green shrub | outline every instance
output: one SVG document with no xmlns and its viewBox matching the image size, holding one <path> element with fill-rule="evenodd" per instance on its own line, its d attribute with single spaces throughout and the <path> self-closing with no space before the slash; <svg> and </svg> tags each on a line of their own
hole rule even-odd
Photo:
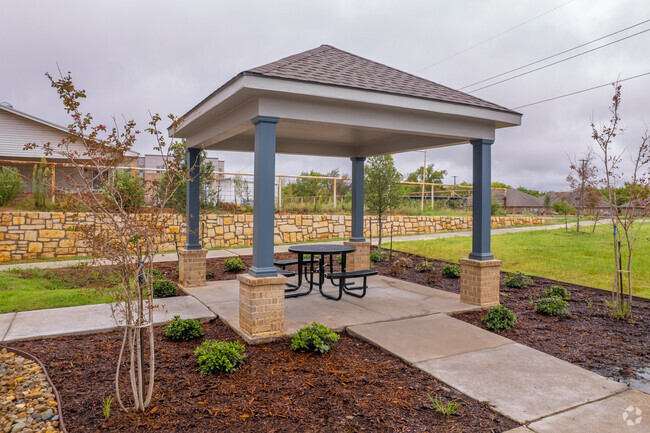
<svg viewBox="0 0 650 433">
<path fill-rule="evenodd" d="M 245 269 L 245 266 L 241 258 L 238 257 L 234 258 L 224 259 L 223 266 L 224 271 L 229 272 L 237 272 L 241 271 Z"/>
<path fill-rule="evenodd" d="M 570 298 L 570 294 L 572 293 L 562 286 L 558 285 L 554 285 L 549 289 L 544 290 L 546 297 L 554 297 L 552 296 L 558 297 L 564 300 L 564 301 L 568 301 Z"/>
<path fill-rule="evenodd" d="M 426 260 L 420 262 L 415 265 L 415 270 L 418 272 L 425 272 L 434 271 L 435 269 L 433 263 L 430 262 Z"/>
<path fill-rule="evenodd" d="M 488 329 L 498 333 L 511 328 L 515 326 L 516 322 L 516 314 L 512 310 L 500 304 L 489 309 L 486 315 L 482 320 Z"/>
<path fill-rule="evenodd" d="M 153 282 L 153 292 L 154 298 L 162 298 L 171 297 L 176 295 L 177 289 L 176 285 L 170 281 L 166 280 L 158 280 Z"/>
<path fill-rule="evenodd" d="M 0 174 L 0 206 L 5 206 L 12 200 L 16 198 L 19 194 L 23 192 L 25 185 L 19 174 L 18 169 L 11 167 L 1 167 Z"/>
<path fill-rule="evenodd" d="M 321 324 L 314 322 L 311 326 L 305 327 L 299 330 L 293 337 L 291 343 L 291 350 L 305 350 L 323 353 L 330 350 L 333 344 L 339 340 L 340 336 L 330 329 Z"/>
<path fill-rule="evenodd" d="M 201 337 L 204 333 L 201 323 L 195 319 L 180 319 L 180 316 L 176 315 L 170 323 L 163 330 L 165 336 L 173 340 L 189 340 Z"/>
<path fill-rule="evenodd" d="M 104 190 L 105 195 L 109 201 L 119 203 L 123 209 L 130 210 L 136 209 L 144 205 L 145 193 L 146 193 L 144 183 L 142 178 L 138 176 L 130 170 L 117 170 L 113 173 L 114 191 Z M 116 197 L 111 197 L 112 193 Z"/>
<path fill-rule="evenodd" d="M 197 362 L 199 365 L 198 371 L 202 374 L 206 375 L 221 371 L 231 373 L 244 363 L 245 356 L 245 348 L 243 344 L 237 341 L 233 342 L 229 342 L 214 340 L 209 340 L 204 342 L 195 349 L 194 353 L 197 358 Z"/>
<path fill-rule="evenodd" d="M 152 276 L 154 280 L 161 280 L 165 279 L 165 277 L 163 273 L 159 270 L 157 269 L 153 269 L 152 272 Z"/>
<path fill-rule="evenodd" d="M 370 254 L 370 261 L 373 263 L 377 263 L 381 261 L 382 261 L 382 256 L 381 252 L 377 250 L 373 250 Z"/>
<path fill-rule="evenodd" d="M 549 296 L 544 298 L 539 299 L 536 304 L 536 311 L 541 314 L 552 316 L 563 316 L 571 314 L 568 307 L 568 302 L 562 298 L 558 296 Z"/>
<path fill-rule="evenodd" d="M 504 285 L 511 288 L 525 288 L 529 286 L 529 285 L 533 283 L 532 279 L 526 275 L 518 271 L 517 272 L 511 273 L 504 279 Z"/>
<path fill-rule="evenodd" d="M 443 277 L 448 278 L 460 278 L 460 266 L 455 264 L 448 264 L 442 269 L 441 273 Z"/>
</svg>

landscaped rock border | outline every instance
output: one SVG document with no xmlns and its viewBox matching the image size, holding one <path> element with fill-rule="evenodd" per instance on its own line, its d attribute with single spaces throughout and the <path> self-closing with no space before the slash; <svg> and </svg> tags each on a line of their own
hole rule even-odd
<svg viewBox="0 0 650 433">
<path fill-rule="evenodd" d="M 35 385 L 40 385 L 35 391 L 40 395 L 48 394 L 53 396 L 57 414 L 52 416 L 51 405 L 43 401 L 41 405 L 49 408 L 44 412 L 49 414 L 50 418 L 42 418 L 36 419 L 34 414 L 38 413 L 37 410 L 29 414 L 29 417 L 25 420 L 33 419 L 29 422 L 20 422 L 10 421 L 9 430 L 5 428 L 4 431 L 13 432 L 19 432 L 25 429 L 29 429 L 38 428 L 43 431 L 68 433 L 62 415 L 61 399 L 57 390 L 47 372 L 46 368 L 38 358 L 26 352 L 10 347 L 2 347 L 2 356 L 11 356 L 12 353 L 18 358 L 22 358 L 23 362 L 27 360 L 38 365 L 36 369 L 29 366 L 25 366 L 30 370 L 28 374 L 44 376 L 46 383 L 39 383 L 38 377 L 33 381 Z M 24 380 L 24 375 L 22 371 L 7 371 L 3 373 L 3 377 L 7 378 L 14 374 L 20 374 L 21 384 Z M 18 411 L 25 409 L 25 413 L 28 409 L 29 403 L 18 403 L 18 399 L 17 402 L 13 407 Z M 30 393 L 25 396 L 30 402 L 34 402 L 34 393 Z M 42 385 L 49 386 L 50 390 L 44 389 Z M 9 395 L 5 399 L 10 405 Z M 5 415 L 9 416 L 13 414 L 9 412 Z M 17 412 L 14 416 L 20 416 Z"/>
<path fill-rule="evenodd" d="M 80 225 L 91 223 L 91 214 L 58 212 L 0 212 L 0 261 L 38 259 L 68 258 L 90 254 L 82 232 L 75 229 Z M 275 243 L 290 243 L 316 240 L 345 239 L 350 238 L 351 217 L 343 215 L 308 215 L 276 214 L 275 219 Z M 200 227 L 203 247 L 208 248 L 251 246 L 253 238 L 253 214 L 224 215 L 204 214 L 201 218 Z M 472 229 L 472 218 L 459 216 L 388 216 L 383 220 L 382 235 L 403 235 L 435 233 L 449 231 L 468 230 Z M 158 242 L 162 250 L 174 250 L 185 242 L 185 217 L 177 214 L 168 214 L 169 234 Z M 540 217 L 507 216 L 503 217 L 492 217 L 492 228 L 541 224 L 545 221 Z M 378 236 L 378 222 L 375 216 L 365 216 L 365 237 Z"/>
</svg>

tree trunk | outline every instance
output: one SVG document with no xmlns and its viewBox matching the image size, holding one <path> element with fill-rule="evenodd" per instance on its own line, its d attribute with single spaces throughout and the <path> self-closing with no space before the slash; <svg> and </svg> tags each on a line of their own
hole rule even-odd
<svg viewBox="0 0 650 433">
<path fill-rule="evenodd" d="M 378 249 L 381 250 L 382 238 L 382 218 L 380 214 L 378 217 Z"/>
</svg>

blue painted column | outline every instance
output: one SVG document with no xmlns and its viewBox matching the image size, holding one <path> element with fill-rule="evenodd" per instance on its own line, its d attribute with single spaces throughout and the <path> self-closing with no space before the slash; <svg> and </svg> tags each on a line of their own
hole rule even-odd
<svg viewBox="0 0 650 433">
<path fill-rule="evenodd" d="M 472 251 L 469 255 L 470 259 L 483 261 L 487 260 L 491 260 L 495 259 L 490 250 L 491 210 L 491 146 L 495 140 L 476 139 L 478 140 L 469 140 L 473 147 L 473 219 L 472 242 Z"/>
<path fill-rule="evenodd" d="M 198 250 L 202 249 L 199 237 L 199 232 L 200 216 L 199 212 L 200 206 L 200 158 L 201 148 L 187 148 L 187 160 L 186 160 L 190 178 L 186 186 L 186 205 L 187 227 L 185 250 Z"/>
<path fill-rule="evenodd" d="M 278 276 L 277 271 L 274 265 L 274 222 L 275 166 L 276 126 L 279 120 L 275 117 L 259 116 L 252 119 L 255 129 L 254 158 L 254 204 L 253 227 L 253 249 L 252 264 L 248 274 L 255 278 L 272 277 Z"/>
<path fill-rule="evenodd" d="M 365 157 L 352 157 L 352 174 L 351 197 L 352 201 L 351 206 L 351 235 L 350 242 L 365 242 L 364 233 L 364 167 Z"/>
</svg>

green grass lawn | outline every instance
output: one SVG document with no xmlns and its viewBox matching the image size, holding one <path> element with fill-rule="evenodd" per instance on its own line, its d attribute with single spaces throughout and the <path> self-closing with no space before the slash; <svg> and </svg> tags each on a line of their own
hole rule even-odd
<svg viewBox="0 0 650 433">
<path fill-rule="evenodd" d="M 580 233 L 570 229 L 567 233 L 564 229 L 545 231 L 522 232 L 497 235 L 492 236 L 492 252 L 496 258 L 503 261 L 503 271 L 519 271 L 532 275 L 609 290 L 612 286 L 614 269 L 611 227 L 606 225 L 596 227 L 596 233 L 591 235 L 591 227 Z M 410 241 L 394 243 L 392 247 L 396 250 L 444 260 L 455 261 L 462 257 L 467 257 L 471 250 L 471 237 L 458 237 L 454 238 L 422 241 Z M 634 294 L 650 299 L 650 224 L 645 224 L 638 237 L 634 252 L 632 273 Z"/>
<path fill-rule="evenodd" d="M 112 302 L 112 298 L 95 290 L 102 287 L 106 287 L 111 284 L 110 279 L 96 273 L 81 268 L 45 269 L 29 268 L 31 269 L 12 269 L 0 272 L 0 313 L 13 312 Z"/>
</svg>

